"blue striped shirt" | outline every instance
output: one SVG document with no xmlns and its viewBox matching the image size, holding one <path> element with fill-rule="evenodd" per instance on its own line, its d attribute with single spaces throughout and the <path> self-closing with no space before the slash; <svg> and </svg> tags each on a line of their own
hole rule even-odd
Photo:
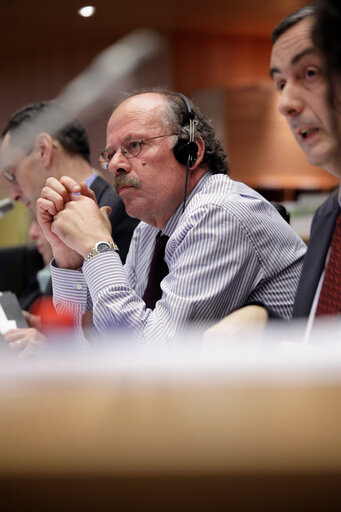
<svg viewBox="0 0 341 512">
<path fill-rule="evenodd" d="M 190 325 L 200 331 L 238 308 L 251 303 L 262 303 L 287 320 L 291 317 L 295 293 L 301 270 L 303 257 L 306 249 L 305 245 L 269 202 L 256 192 L 245 185 L 234 181 L 225 175 L 207 172 L 188 197 L 186 210 L 182 214 L 182 204 L 171 217 L 162 232 L 169 236 L 165 252 L 169 273 L 161 283 L 162 295 L 154 310 L 147 309 L 142 297 L 147 284 L 149 268 L 158 229 L 141 221 L 134 233 L 126 263 L 123 268 L 117 253 L 109 252 L 97 256 L 84 263 L 81 271 L 52 268 L 54 299 L 57 310 L 72 312 L 77 318 L 79 326 L 81 316 L 87 308 L 93 311 L 93 322 L 99 333 L 114 328 L 127 328 L 148 345 L 162 345 L 174 340 L 184 327 Z"/>
</svg>

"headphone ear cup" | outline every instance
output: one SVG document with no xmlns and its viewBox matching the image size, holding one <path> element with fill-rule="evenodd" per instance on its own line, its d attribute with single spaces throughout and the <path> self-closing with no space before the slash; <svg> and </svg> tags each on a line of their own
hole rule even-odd
<svg viewBox="0 0 341 512">
<path fill-rule="evenodd" d="M 180 164 L 185 165 L 187 164 L 188 155 L 188 151 L 187 147 L 188 141 L 185 139 L 178 139 L 176 143 L 173 148 L 174 157 Z"/>
<path fill-rule="evenodd" d="M 188 156 L 190 156 L 189 163 L 190 167 L 195 164 L 197 158 L 198 148 L 197 143 L 189 141 L 185 139 L 179 139 L 174 146 L 173 149 L 174 156 L 179 163 L 186 166 L 188 162 Z"/>
<path fill-rule="evenodd" d="M 197 160 L 198 146 L 194 141 L 190 141 L 187 146 L 188 148 L 188 153 L 190 156 L 189 167 L 193 166 Z"/>
</svg>

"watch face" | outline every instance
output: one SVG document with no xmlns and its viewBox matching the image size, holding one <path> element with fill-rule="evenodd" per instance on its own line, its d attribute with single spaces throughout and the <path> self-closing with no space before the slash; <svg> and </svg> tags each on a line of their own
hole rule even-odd
<svg viewBox="0 0 341 512">
<path fill-rule="evenodd" d="M 110 244 L 106 242 L 102 242 L 98 243 L 96 248 L 99 253 L 106 252 L 110 250 Z"/>
</svg>

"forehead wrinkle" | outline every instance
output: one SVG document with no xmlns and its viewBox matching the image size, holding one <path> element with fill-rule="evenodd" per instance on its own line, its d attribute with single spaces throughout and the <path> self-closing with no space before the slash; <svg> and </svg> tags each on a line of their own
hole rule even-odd
<svg viewBox="0 0 341 512">
<path fill-rule="evenodd" d="M 299 61 L 305 57 L 305 56 L 314 54 L 315 55 L 319 55 L 319 51 L 314 47 L 308 47 L 296 55 L 291 59 L 291 64 L 292 66 L 296 65 Z"/>
</svg>

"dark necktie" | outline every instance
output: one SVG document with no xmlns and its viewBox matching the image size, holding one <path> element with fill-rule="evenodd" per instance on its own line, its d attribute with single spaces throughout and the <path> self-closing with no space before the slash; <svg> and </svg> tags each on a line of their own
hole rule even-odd
<svg viewBox="0 0 341 512">
<path fill-rule="evenodd" d="M 156 237 L 155 247 L 150 267 L 149 276 L 147 286 L 142 299 L 145 301 L 147 307 L 154 310 L 156 302 L 160 299 L 162 294 L 160 284 L 162 280 L 169 272 L 167 264 L 164 260 L 165 251 L 165 247 L 169 237 L 165 235 L 162 235 L 160 230 Z"/>
<path fill-rule="evenodd" d="M 316 316 L 330 315 L 334 315 L 341 312 L 341 212 L 336 221 L 332 237 L 330 257 L 326 269 L 322 287 L 316 313 Z"/>
</svg>

